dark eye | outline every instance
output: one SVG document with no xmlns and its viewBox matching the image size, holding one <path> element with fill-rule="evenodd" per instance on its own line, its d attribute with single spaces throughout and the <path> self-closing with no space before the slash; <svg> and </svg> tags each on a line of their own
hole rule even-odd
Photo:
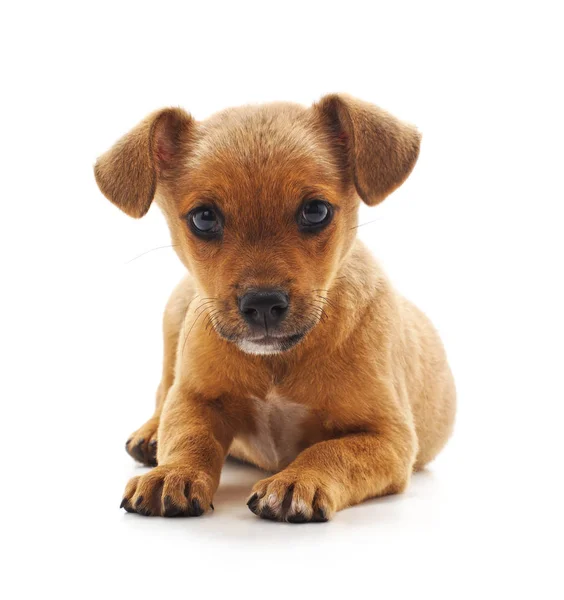
<svg viewBox="0 0 564 600">
<path fill-rule="evenodd" d="M 299 217 L 300 224 L 303 230 L 308 231 L 315 231 L 321 229 L 330 222 L 332 215 L 332 208 L 330 204 L 323 200 L 314 199 L 306 202 L 302 207 Z"/>
<path fill-rule="evenodd" d="M 193 232 L 197 235 L 208 238 L 214 238 L 221 235 L 222 225 L 220 217 L 217 211 L 210 207 L 200 207 L 191 211 L 188 216 L 188 222 Z"/>
</svg>

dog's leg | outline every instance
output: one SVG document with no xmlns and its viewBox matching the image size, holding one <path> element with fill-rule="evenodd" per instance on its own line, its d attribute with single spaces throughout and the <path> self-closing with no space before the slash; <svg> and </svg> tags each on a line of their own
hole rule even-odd
<svg viewBox="0 0 564 600">
<path fill-rule="evenodd" d="M 164 312 L 163 323 L 163 339 L 164 351 L 162 377 L 157 390 L 155 411 L 152 417 L 129 437 L 126 443 L 126 450 L 133 458 L 146 465 L 156 466 L 157 440 L 157 432 L 164 402 L 174 381 L 176 354 L 180 330 L 188 307 L 195 295 L 192 282 L 190 277 L 186 277 L 175 289 L 170 297 Z"/>
<path fill-rule="evenodd" d="M 212 507 L 212 498 L 219 484 L 221 469 L 233 438 L 234 431 L 230 424 L 234 422 L 228 403 L 221 398 L 209 398 L 189 389 L 181 382 L 175 382 L 169 393 L 161 418 L 159 430 L 158 466 L 142 476 L 131 479 L 126 488 L 122 505 L 127 511 L 149 516 L 199 516 Z"/>
<path fill-rule="evenodd" d="M 417 446 L 415 434 L 409 426 L 396 424 L 392 427 L 381 427 L 379 433 L 357 433 L 317 443 L 305 450 L 284 470 L 273 476 L 258 482 L 254 487 L 248 505 L 252 512 L 266 519 L 294 522 L 325 521 L 331 518 L 334 512 L 372 497 L 401 492 L 405 489 L 412 471 Z"/>
</svg>

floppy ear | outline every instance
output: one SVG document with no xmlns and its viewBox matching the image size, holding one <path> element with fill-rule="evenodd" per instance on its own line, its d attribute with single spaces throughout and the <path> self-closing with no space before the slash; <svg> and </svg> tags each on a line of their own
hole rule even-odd
<svg viewBox="0 0 564 600">
<path fill-rule="evenodd" d="M 415 127 L 401 122 L 390 114 L 374 105 L 361 101 L 346 95 L 333 94 L 323 97 L 315 107 L 329 130 L 333 142 L 343 157 L 343 164 L 352 177 L 358 194 L 368 205 L 374 205 L 380 202 L 403 183 L 410 173 L 418 158 L 421 136 Z"/>
<path fill-rule="evenodd" d="M 178 108 L 167 108 L 153 113 L 123 137 L 109 150 L 98 159 L 94 168 L 96 181 L 103 194 L 123 211 L 132 217 L 139 218 L 146 214 L 154 197 L 158 181 L 172 176 L 184 147 L 188 139 L 193 120 L 186 112 Z"/>
</svg>

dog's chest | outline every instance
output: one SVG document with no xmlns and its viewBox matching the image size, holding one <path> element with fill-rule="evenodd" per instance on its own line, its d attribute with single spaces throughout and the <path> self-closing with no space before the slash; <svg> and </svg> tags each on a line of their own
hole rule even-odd
<svg viewBox="0 0 564 600">
<path fill-rule="evenodd" d="M 275 471 L 283 468 L 289 464 L 303 448 L 306 422 L 310 413 L 309 409 L 278 394 L 276 390 L 271 390 L 264 399 L 251 397 L 254 411 L 254 425 L 253 432 L 235 439 L 229 453 L 238 458 L 249 461 L 267 470 Z"/>
</svg>

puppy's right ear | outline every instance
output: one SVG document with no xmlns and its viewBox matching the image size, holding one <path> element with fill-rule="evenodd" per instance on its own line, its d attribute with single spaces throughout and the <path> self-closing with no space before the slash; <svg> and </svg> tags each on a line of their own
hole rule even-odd
<svg viewBox="0 0 564 600">
<path fill-rule="evenodd" d="M 173 177 L 175 169 L 189 139 L 193 124 L 191 116 L 180 108 L 167 108 L 153 113 L 123 137 L 109 150 L 98 159 L 94 168 L 96 181 L 103 194 L 113 203 L 130 216 L 139 218 L 146 214 L 154 197 L 158 181 Z"/>
</svg>

